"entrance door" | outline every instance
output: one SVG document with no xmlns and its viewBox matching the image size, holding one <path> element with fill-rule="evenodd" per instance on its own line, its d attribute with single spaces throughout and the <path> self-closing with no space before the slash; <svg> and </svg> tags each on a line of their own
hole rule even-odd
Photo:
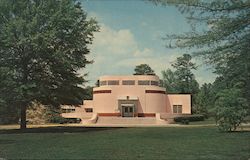
<svg viewBox="0 0 250 160">
<path fill-rule="evenodd" d="M 130 106 L 126 105 L 122 105 L 122 116 L 125 117 L 134 117 L 134 105 L 128 105 Z"/>
</svg>

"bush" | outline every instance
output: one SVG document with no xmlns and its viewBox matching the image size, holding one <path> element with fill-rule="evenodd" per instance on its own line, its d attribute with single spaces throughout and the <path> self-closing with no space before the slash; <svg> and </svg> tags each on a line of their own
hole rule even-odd
<svg viewBox="0 0 250 160">
<path fill-rule="evenodd" d="M 60 124 L 69 123 L 80 123 L 81 121 L 81 119 L 77 118 L 62 118 L 60 122 Z"/>
<path fill-rule="evenodd" d="M 62 109 L 51 106 L 47 106 L 40 104 L 42 103 L 37 102 L 33 102 L 29 107 L 27 110 L 27 119 L 29 122 L 27 123 L 33 124 L 37 124 L 54 123 L 66 123 L 67 121 L 66 119 L 61 116 L 61 110 Z"/>
<path fill-rule="evenodd" d="M 43 105 L 37 102 L 32 102 L 32 103 L 28 108 L 26 112 L 26 114 L 27 120 L 29 124 L 45 124 L 46 122 L 46 107 Z"/>
<path fill-rule="evenodd" d="M 185 119 L 187 120 L 182 120 L 181 123 L 187 125 L 189 124 L 189 120 Z"/>
<path fill-rule="evenodd" d="M 50 117 L 48 120 L 49 123 L 57 123 L 61 124 L 65 123 L 66 119 L 65 121 L 65 118 L 64 118 L 58 114 L 54 114 L 51 116 Z"/>
<path fill-rule="evenodd" d="M 174 121 L 177 122 L 181 122 L 183 124 L 189 124 L 189 122 L 198 121 L 204 121 L 204 116 L 202 115 L 182 115 L 184 116 L 179 116 L 174 118 Z"/>
<path fill-rule="evenodd" d="M 228 132 L 236 130 L 244 120 L 247 115 L 247 110 L 248 106 L 247 99 L 243 98 L 241 94 L 241 90 L 234 88 L 230 88 L 232 89 L 227 89 L 223 90 L 217 94 L 217 99 L 215 103 L 217 111 L 216 114 L 216 121 L 218 125 L 219 130 L 224 131 L 228 131 Z"/>
</svg>

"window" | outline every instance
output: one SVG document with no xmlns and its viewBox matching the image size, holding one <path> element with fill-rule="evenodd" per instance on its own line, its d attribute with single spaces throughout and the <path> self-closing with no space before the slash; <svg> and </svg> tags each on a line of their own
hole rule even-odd
<svg viewBox="0 0 250 160">
<path fill-rule="evenodd" d="M 122 85 L 135 85 L 135 81 L 133 80 L 123 80 L 122 83 Z"/>
<path fill-rule="evenodd" d="M 129 111 L 130 109 L 130 112 L 133 112 L 133 107 L 130 107 Z"/>
<path fill-rule="evenodd" d="M 107 85 L 107 81 L 100 81 L 100 86 Z"/>
<path fill-rule="evenodd" d="M 151 85 L 159 86 L 159 82 L 157 81 L 151 81 Z"/>
<path fill-rule="evenodd" d="M 182 113 L 182 105 L 173 105 L 173 113 Z"/>
<path fill-rule="evenodd" d="M 93 112 L 93 108 L 85 108 L 85 112 Z"/>
<path fill-rule="evenodd" d="M 108 85 L 119 85 L 119 80 L 109 80 L 108 83 Z"/>
<path fill-rule="evenodd" d="M 62 113 L 68 113 L 75 112 L 75 109 L 62 109 Z"/>
<path fill-rule="evenodd" d="M 128 113 L 128 107 L 125 107 L 125 112 Z"/>
<path fill-rule="evenodd" d="M 139 80 L 138 83 L 138 85 L 149 85 L 150 83 L 150 81 L 148 80 Z"/>
</svg>

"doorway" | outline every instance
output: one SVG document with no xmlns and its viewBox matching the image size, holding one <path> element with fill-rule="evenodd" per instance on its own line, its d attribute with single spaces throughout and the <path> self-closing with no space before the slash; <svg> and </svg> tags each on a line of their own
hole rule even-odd
<svg viewBox="0 0 250 160">
<path fill-rule="evenodd" d="M 134 117 L 134 108 L 135 108 L 134 104 L 121 104 L 122 112 L 122 117 Z"/>
</svg>

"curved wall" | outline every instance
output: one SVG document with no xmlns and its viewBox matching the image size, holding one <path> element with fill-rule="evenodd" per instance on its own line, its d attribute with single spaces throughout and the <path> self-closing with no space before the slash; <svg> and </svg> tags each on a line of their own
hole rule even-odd
<svg viewBox="0 0 250 160">
<path fill-rule="evenodd" d="M 138 80 L 142 80 L 159 81 L 159 78 L 156 76 L 135 75 L 133 76 L 104 76 L 100 78 L 100 81 L 117 80 L 119 80 L 120 85 L 104 85 L 93 89 L 93 112 L 100 113 L 120 113 L 119 108 L 118 101 L 120 97 L 137 97 L 138 99 L 137 112 L 140 113 L 157 113 L 166 112 L 166 99 L 165 88 L 159 87 L 160 86 L 146 85 L 138 85 Z M 122 80 L 135 80 L 135 85 L 122 85 Z"/>
</svg>

